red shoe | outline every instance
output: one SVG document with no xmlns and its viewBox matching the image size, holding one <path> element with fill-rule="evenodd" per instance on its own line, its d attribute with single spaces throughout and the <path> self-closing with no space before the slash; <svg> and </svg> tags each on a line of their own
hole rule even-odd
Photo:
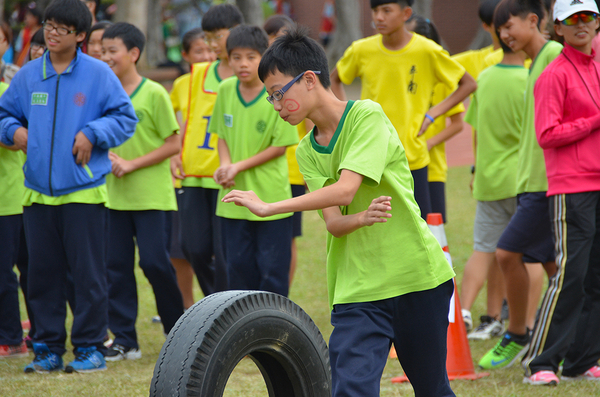
<svg viewBox="0 0 600 397">
<path fill-rule="evenodd" d="M 0 345 L 0 359 L 4 358 L 8 358 L 25 357 L 29 355 L 25 342 L 23 342 L 19 345 Z"/>
<path fill-rule="evenodd" d="M 575 376 L 561 376 L 562 379 L 566 381 L 578 380 L 582 379 L 586 380 L 599 381 L 600 379 L 600 366 L 596 365 L 595 365 L 582 374 Z"/>
</svg>

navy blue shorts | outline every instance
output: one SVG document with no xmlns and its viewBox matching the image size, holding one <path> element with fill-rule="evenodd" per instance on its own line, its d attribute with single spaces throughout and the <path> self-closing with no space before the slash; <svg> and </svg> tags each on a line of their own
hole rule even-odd
<svg viewBox="0 0 600 397">
<path fill-rule="evenodd" d="M 292 231 L 292 238 L 294 238 L 302 236 L 302 212 L 295 212 L 292 217 L 292 224 L 293 222 Z M 298 197 L 304 195 L 306 191 L 304 185 L 297 185 L 291 184 L 292 197 Z"/>
<path fill-rule="evenodd" d="M 429 168 L 425 167 L 417 170 L 410 170 L 414 181 L 414 194 L 415 200 L 419 207 L 421 211 L 421 215 L 423 219 L 427 220 L 427 214 L 432 213 L 432 206 L 428 178 L 428 169 Z"/>
<path fill-rule="evenodd" d="M 445 223 L 447 222 L 446 213 L 445 187 L 445 182 L 429 182 L 428 184 L 429 188 L 432 213 L 438 213 L 442 214 L 443 222 Z"/>
<path fill-rule="evenodd" d="M 497 247 L 504 250 L 517 253 L 522 253 L 524 262 L 531 263 L 539 262 L 543 263 L 555 261 L 555 256 L 554 243 L 550 219 L 549 204 L 549 200 L 546 196 L 546 192 L 536 192 L 534 193 L 523 193 L 517 196 L 517 209 L 499 240 Z"/>
</svg>

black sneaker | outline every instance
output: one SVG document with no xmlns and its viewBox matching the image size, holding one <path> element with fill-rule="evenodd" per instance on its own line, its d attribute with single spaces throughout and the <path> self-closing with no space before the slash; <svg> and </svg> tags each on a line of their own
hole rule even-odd
<svg viewBox="0 0 600 397">
<path fill-rule="evenodd" d="M 105 358 L 106 361 L 118 361 L 127 359 L 128 360 L 133 360 L 140 359 L 142 356 L 141 350 L 136 348 L 128 347 L 118 344 L 111 344 L 113 345 L 109 348 Z"/>
</svg>

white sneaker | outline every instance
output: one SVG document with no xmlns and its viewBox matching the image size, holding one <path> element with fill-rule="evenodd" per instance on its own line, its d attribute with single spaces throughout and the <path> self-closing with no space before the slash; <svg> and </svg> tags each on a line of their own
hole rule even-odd
<svg viewBox="0 0 600 397">
<path fill-rule="evenodd" d="M 124 346 L 119 344 L 114 344 L 109 348 L 105 358 L 106 362 L 107 361 L 134 360 L 142 358 L 142 354 L 140 349 L 133 348 Z"/>
<path fill-rule="evenodd" d="M 501 336 L 504 332 L 505 328 L 502 322 L 495 319 L 489 316 L 485 315 L 480 317 L 481 324 L 471 332 L 467 336 L 469 340 L 487 340 L 493 337 Z"/>
<path fill-rule="evenodd" d="M 463 320 L 465 324 L 466 330 L 469 331 L 472 329 L 473 325 L 473 323 L 470 310 L 465 309 L 461 309 Z"/>
</svg>

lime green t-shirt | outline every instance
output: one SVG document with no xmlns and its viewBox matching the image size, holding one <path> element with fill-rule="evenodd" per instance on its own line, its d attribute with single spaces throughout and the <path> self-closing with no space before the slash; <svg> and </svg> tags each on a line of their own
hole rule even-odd
<svg viewBox="0 0 600 397">
<path fill-rule="evenodd" d="M 23 206 L 30 206 L 34 204 L 48 205 L 55 206 L 73 203 L 92 204 L 104 204 L 108 206 L 108 199 L 107 184 L 102 185 L 97 187 L 81 190 L 60 196 L 48 196 L 29 188 L 26 188 L 23 196 Z"/>
<path fill-rule="evenodd" d="M 226 142 L 230 153 L 232 164 L 253 156 L 272 146 L 277 147 L 285 147 L 299 143 L 297 129 L 282 120 L 272 106 L 265 99 L 267 95 L 264 88 L 258 96 L 248 103 L 243 99 L 239 90 L 239 81 L 235 76 L 221 82 L 209 128 L 209 132 L 218 134 L 219 138 Z M 235 183 L 234 190 L 252 190 L 265 202 L 276 202 L 291 198 L 291 189 L 289 181 L 287 160 L 284 154 L 267 162 L 239 173 L 234 179 Z M 216 212 L 218 216 L 233 219 L 242 219 L 254 221 L 267 221 L 290 217 L 292 213 L 280 214 L 265 218 L 261 218 L 251 213 L 247 208 L 228 203 L 222 203 L 220 198 L 233 189 L 220 189 Z"/>
<path fill-rule="evenodd" d="M 300 169 L 310 190 L 314 191 L 338 181 L 343 168 L 361 174 L 364 178 L 350 205 L 340 208 L 343 215 L 356 214 L 367 209 L 372 200 L 380 196 L 391 196 L 392 216 L 387 222 L 361 228 L 345 236 L 337 238 L 327 234 L 327 279 L 330 305 L 374 301 L 390 298 L 413 292 L 432 289 L 451 279 L 454 273 L 437 241 L 420 215 L 420 211 L 413 194 L 413 181 L 403 147 L 394 128 L 380 105 L 369 100 L 354 102 L 350 101 L 333 137 L 327 147 L 319 145 L 314 138 L 314 130 L 301 141 L 296 153 Z"/>
<path fill-rule="evenodd" d="M 219 85 L 222 81 L 222 80 L 218 73 L 218 65 L 220 64 L 220 60 L 211 63 L 206 74 L 203 85 L 202 90 L 209 92 L 217 93 Z M 187 187 L 201 187 L 211 189 L 219 189 L 220 187 L 214 180 L 212 177 L 186 177 L 182 182 L 182 186 Z M 211 117 L 211 114 L 206 114 L 202 117 Z"/>
<path fill-rule="evenodd" d="M 559 55 L 562 50 L 562 45 L 554 41 L 548 41 L 541 50 L 531 66 L 527 83 L 525 98 L 525 109 L 519 151 L 519 155 L 517 179 L 517 193 L 530 192 L 546 192 L 548 189 L 544 155 L 536 137 L 534 117 L 535 109 L 533 92 L 536 81 L 547 65 L 551 62 Z"/>
<path fill-rule="evenodd" d="M 160 84 L 144 78 L 140 84 L 130 96 L 138 121 L 134 135 L 122 145 L 111 150 L 125 160 L 131 160 L 144 155 L 162 146 L 167 138 L 180 130 L 175 116 L 168 93 Z M 158 163 L 135 171 L 118 178 L 113 174 L 107 175 L 107 181 L 110 209 L 127 211 L 150 210 L 159 210 L 166 211 L 177 210 L 177 206 L 170 169 L 170 162 L 168 158 Z"/>
<path fill-rule="evenodd" d="M 528 75 L 528 70 L 523 66 L 498 64 L 485 69 L 480 75 L 478 81 L 478 88 L 474 94 L 465 119 L 477 132 L 477 138 L 475 174 L 473 185 L 473 195 L 476 200 L 483 201 L 491 201 L 500 200 L 516 196 L 516 180 L 519 144 L 523 119 L 525 101 L 524 97 Z"/>
<path fill-rule="evenodd" d="M 24 176 L 22 168 L 25 161 L 25 155 L 21 150 L 14 151 L 0 147 L 0 216 L 18 215 L 23 213 L 22 201 L 24 190 Z M 0 97 L 6 90 L 9 85 L 1 81 L 0 86 Z"/>
</svg>

